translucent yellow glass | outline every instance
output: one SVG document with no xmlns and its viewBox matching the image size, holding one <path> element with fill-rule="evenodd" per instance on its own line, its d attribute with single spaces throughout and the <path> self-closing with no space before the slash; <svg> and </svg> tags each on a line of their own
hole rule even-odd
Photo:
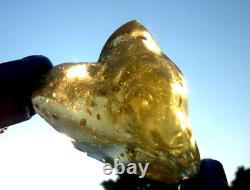
<svg viewBox="0 0 250 190">
<path fill-rule="evenodd" d="M 146 177 L 174 184 L 184 178 L 192 177 L 197 174 L 199 170 L 200 158 L 198 149 L 194 139 L 188 118 L 187 105 L 187 87 L 183 75 L 176 65 L 163 53 L 147 30 L 136 21 L 131 21 L 121 27 L 111 35 L 104 47 L 97 63 L 67 63 L 56 66 L 45 76 L 42 87 L 35 92 L 32 100 L 36 112 L 58 131 L 70 137 L 75 147 L 92 157 L 103 162 L 108 162 L 112 164 L 114 159 L 118 159 L 124 163 L 150 163 Z"/>
</svg>

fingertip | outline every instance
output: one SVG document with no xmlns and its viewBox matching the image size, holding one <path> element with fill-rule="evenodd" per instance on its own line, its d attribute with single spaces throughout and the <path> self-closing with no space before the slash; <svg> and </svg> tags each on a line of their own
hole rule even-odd
<svg viewBox="0 0 250 190">
<path fill-rule="evenodd" d="M 32 106 L 31 98 L 32 94 L 41 84 L 42 76 L 46 74 L 53 66 L 51 62 L 47 57 L 40 55 L 33 55 L 24 58 L 3 63 L 0 64 L 0 83 L 1 87 L 0 102 L 1 107 L 0 111 L 1 115 L 0 122 L 0 126 L 7 126 L 12 125 L 19 122 L 30 119 L 35 113 L 35 112 Z"/>
<path fill-rule="evenodd" d="M 32 70 L 37 69 L 35 71 L 43 73 L 46 72 L 53 67 L 53 65 L 51 61 L 46 57 L 42 55 L 30 55 L 32 56 L 24 57 L 22 60 L 29 65 L 30 70 Z"/>
<path fill-rule="evenodd" d="M 205 168 L 205 169 L 209 168 L 210 169 L 217 169 L 221 170 L 222 168 L 224 171 L 223 166 L 218 160 L 217 160 L 206 158 L 207 159 L 202 159 L 201 162 L 201 170 Z"/>
</svg>

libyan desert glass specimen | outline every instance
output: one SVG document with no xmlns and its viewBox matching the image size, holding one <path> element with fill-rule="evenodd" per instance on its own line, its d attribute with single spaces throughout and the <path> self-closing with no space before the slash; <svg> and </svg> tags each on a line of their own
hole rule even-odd
<svg viewBox="0 0 250 190">
<path fill-rule="evenodd" d="M 184 178 L 192 177 L 198 173 L 200 160 L 198 149 L 189 124 L 187 109 L 187 87 L 182 73 L 172 61 L 163 53 L 147 30 L 136 21 L 131 21 L 121 27 L 111 35 L 104 47 L 97 63 L 67 63 L 56 66 L 45 76 L 42 87 L 33 94 L 33 104 L 36 112 L 58 131 L 65 134 L 73 139 L 74 146 L 78 149 L 85 152 L 90 156 L 103 162 L 113 163 L 114 159 L 119 159 L 120 162 L 127 163 L 131 162 L 138 163 L 150 163 L 146 176 L 153 179 L 175 184 Z"/>
</svg>

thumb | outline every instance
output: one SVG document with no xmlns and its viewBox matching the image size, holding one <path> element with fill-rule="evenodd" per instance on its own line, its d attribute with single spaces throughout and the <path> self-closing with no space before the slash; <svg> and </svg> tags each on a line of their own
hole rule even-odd
<svg viewBox="0 0 250 190">
<path fill-rule="evenodd" d="M 31 96 L 34 90 L 40 85 L 42 76 L 46 73 L 52 68 L 52 64 L 49 59 L 43 56 L 34 55 L 34 56 L 25 57 L 25 58 L 4 63 L 0 64 L 0 86 L 1 90 L 0 95 L 0 128 L 15 124 L 19 122 L 24 121 L 30 118 L 35 114 L 34 110 L 31 103 Z"/>
</svg>

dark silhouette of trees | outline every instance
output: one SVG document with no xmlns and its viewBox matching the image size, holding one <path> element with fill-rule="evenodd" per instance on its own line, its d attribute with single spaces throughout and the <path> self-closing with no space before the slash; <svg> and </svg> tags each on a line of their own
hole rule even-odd
<svg viewBox="0 0 250 190">
<path fill-rule="evenodd" d="M 134 175 L 123 173 L 125 174 L 120 175 L 116 181 L 111 180 L 105 181 L 102 184 L 105 190 L 176 190 L 178 189 L 178 185 L 176 184 L 168 184 L 157 181 L 152 180 L 147 178 L 140 178 L 136 175 Z"/>
<path fill-rule="evenodd" d="M 232 185 L 232 189 L 235 190 L 250 190 L 250 169 L 246 169 L 242 166 L 240 167 L 239 167 L 236 173 L 236 178 L 233 180 Z"/>
</svg>

